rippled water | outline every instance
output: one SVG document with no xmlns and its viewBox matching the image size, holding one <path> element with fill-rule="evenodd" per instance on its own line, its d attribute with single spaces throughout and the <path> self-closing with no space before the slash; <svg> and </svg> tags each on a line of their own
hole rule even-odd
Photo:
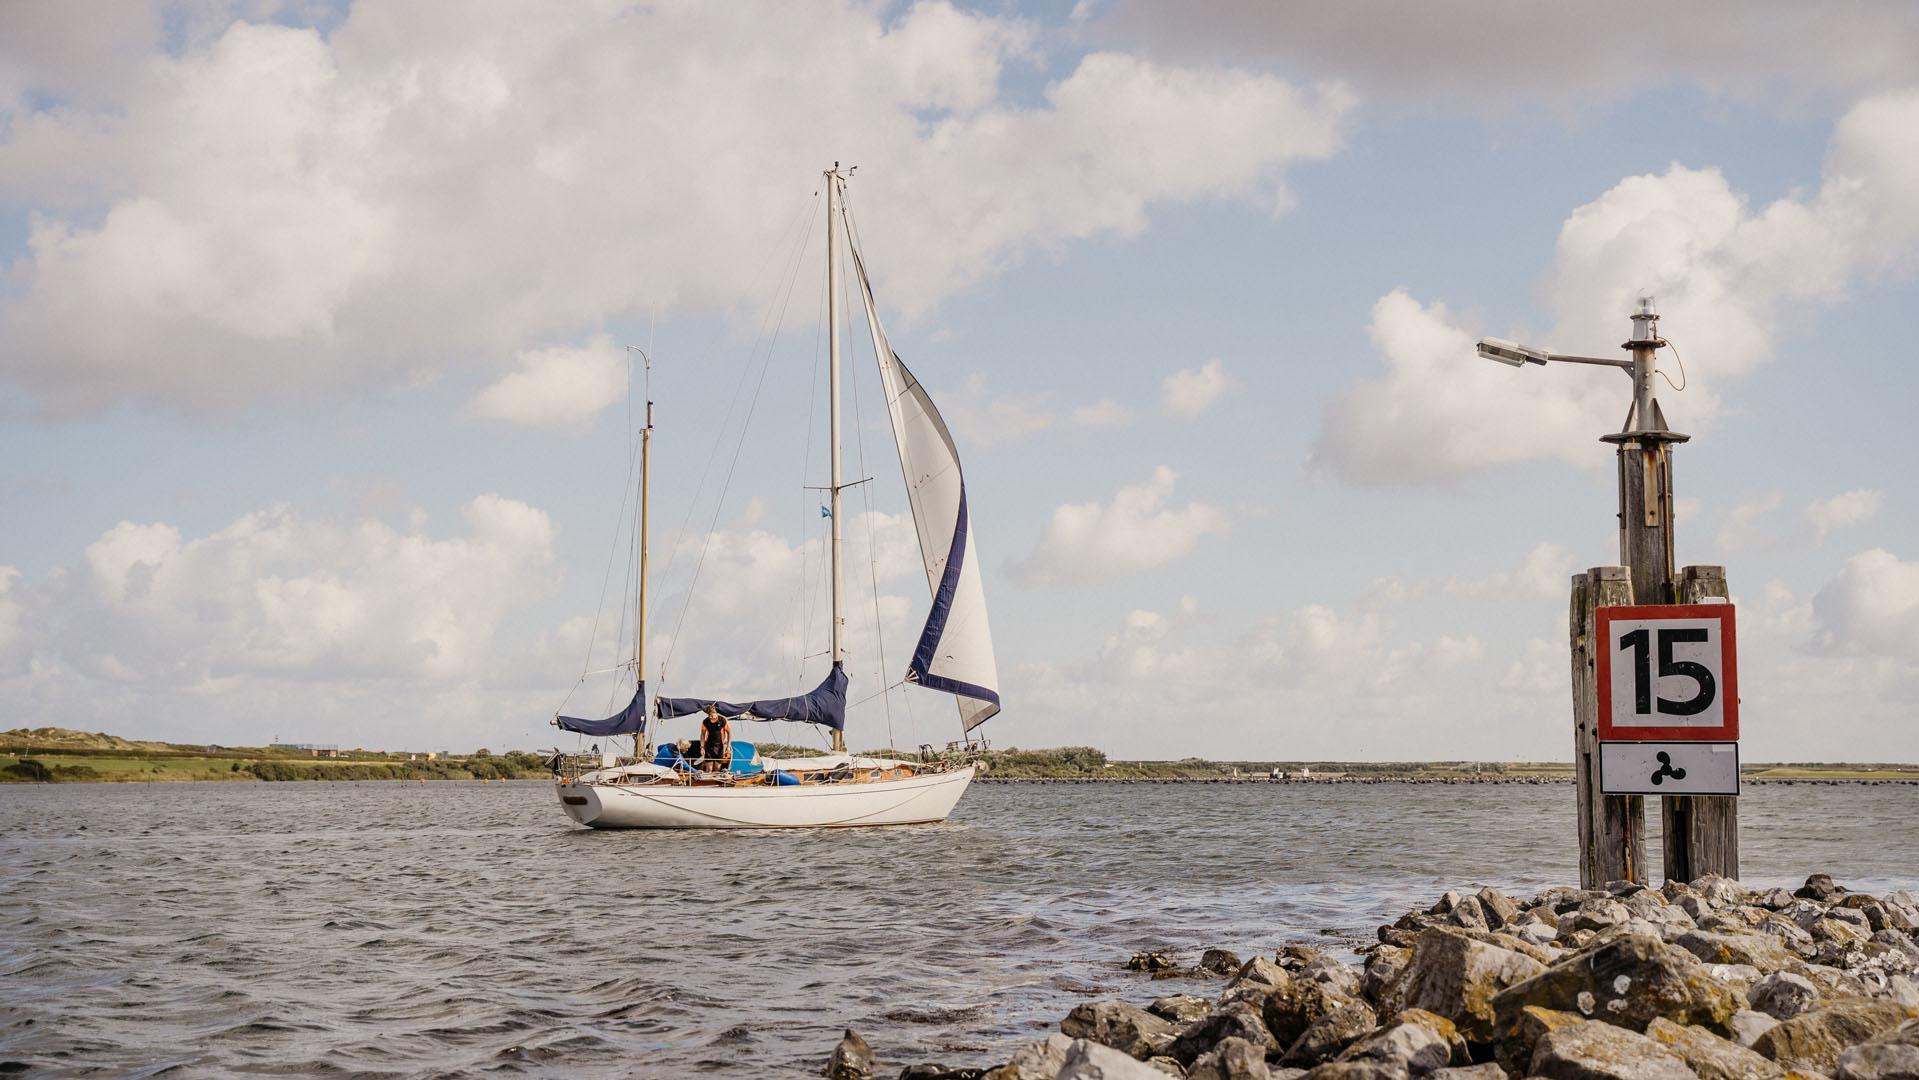
<svg viewBox="0 0 1919 1080">
<path fill-rule="evenodd" d="M 814 1075 L 845 1025 L 865 1033 L 891 1068 L 919 1060 L 982 1064 L 1039 1035 L 1088 994 L 1146 998 L 1191 987 L 1122 971 L 1134 948 L 1224 946 L 1246 954 L 1290 941 L 1357 935 L 1446 888 L 1486 882 L 1522 892 L 1573 879 L 1571 786 L 976 785 L 947 825 L 880 830 L 744 833 L 598 833 L 569 826 L 546 783 L 489 784 L 340 783 L 0 786 L 0 1062 L 51 1076 L 332 1072 L 400 1076 L 528 1072 L 566 1076 Z M 1750 786 L 1742 804 L 1744 877 L 1756 885 L 1796 882 L 1817 869 L 1864 889 L 1919 885 L 1919 786 Z"/>
</svg>

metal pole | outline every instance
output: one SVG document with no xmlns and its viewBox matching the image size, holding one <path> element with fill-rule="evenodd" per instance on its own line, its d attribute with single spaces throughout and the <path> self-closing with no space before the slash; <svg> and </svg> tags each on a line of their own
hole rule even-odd
<svg viewBox="0 0 1919 1080">
<path fill-rule="evenodd" d="M 645 410 L 645 424 L 641 432 L 642 477 L 640 507 L 640 539 L 635 652 L 634 662 L 637 681 L 641 690 L 645 690 L 646 678 L 645 653 L 647 626 L 647 604 L 650 472 L 650 438 L 652 427 L 652 400 L 647 400 Z M 646 745 L 650 740 L 650 723 L 643 722 L 641 731 L 635 733 L 635 753 L 638 760 L 647 760 Z M 651 711 L 650 701 L 642 701 L 642 709 L 649 720 Z M 650 398 L 650 359 L 646 365 L 649 373 L 647 394 Z"/>
<path fill-rule="evenodd" d="M 843 584 L 841 502 L 842 476 L 840 377 L 840 276 L 838 254 L 838 239 L 842 180 L 836 162 L 834 168 L 827 172 L 827 289 L 829 356 L 830 499 L 831 621 L 831 664 L 838 670 L 844 661 L 842 600 Z M 845 751 L 843 731 L 833 730 L 832 741 L 834 751 Z"/>
</svg>

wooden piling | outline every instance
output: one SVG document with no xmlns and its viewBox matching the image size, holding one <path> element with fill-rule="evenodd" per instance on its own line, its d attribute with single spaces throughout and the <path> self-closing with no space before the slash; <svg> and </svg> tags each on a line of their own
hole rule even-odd
<svg viewBox="0 0 1919 1080">
<path fill-rule="evenodd" d="M 1635 601 L 1631 569 L 1625 566 L 1594 567 L 1572 579 L 1569 625 L 1573 701 L 1575 721 L 1575 756 L 1579 830 L 1581 887 L 1594 889 L 1617 879 L 1647 884 L 1643 795 L 1604 795 L 1600 786 L 1595 655 L 1595 611 L 1602 606 L 1629 606 Z"/>
<path fill-rule="evenodd" d="M 1662 827 L 1664 838 L 1663 874 L 1666 879 L 1689 882 L 1708 873 L 1734 879 L 1738 878 L 1738 798 L 1730 796 L 1662 796 Z M 1686 566 L 1677 580 L 1677 602 L 1684 604 L 1729 602 L 1729 591 L 1723 566 Z"/>
</svg>

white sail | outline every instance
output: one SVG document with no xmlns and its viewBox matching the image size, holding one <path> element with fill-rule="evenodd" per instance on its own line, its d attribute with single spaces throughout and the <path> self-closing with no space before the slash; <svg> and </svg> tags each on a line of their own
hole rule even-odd
<svg viewBox="0 0 1919 1080">
<path fill-rule="evenodd" d="M 851 248 L 931 593 L 931 611 L 907 670 L 907 680 L 956 695 L 964 728 L 970 731 L 1000 711 L 997 672 L 981 576 L 968 514 L 963 473 L 951 435 L 931 399 L 889 345 L 877 313 L 867 272 L 857 246 Z"/>
</svg>

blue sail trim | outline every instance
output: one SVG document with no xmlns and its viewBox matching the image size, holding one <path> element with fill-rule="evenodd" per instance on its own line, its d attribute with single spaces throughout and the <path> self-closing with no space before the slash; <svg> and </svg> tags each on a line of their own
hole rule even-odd
<svg viewBox="0 0 1919 1080">
<path fill-rule="evenodd" d="M 927 688 L 1000 704 L 1000 698 L 995 690 L 969 683 L 932 674 L 930 668 L 950 615 L 953 601 L 962 572 L 969 528 L 969 516 L 964 480 L 961 479 L 955 527 L 944 569 L 917 647 L 908 665 L 908 679 Z"/>
<path fill-rule="evenodd" d="M 564 730 L 595 737 L 638 734 L 644 730 L 647 718 L 645 703 L 645 684 L 641 681 L 631 702 L 620 712 L 604 719 L 596 720 L 564 716 L 555 717 L 557 725 Z"/>
<path fill-rule="evenodd" d="M 781 720 L 812 723 L 837 730 L 844 728 L 848 679 L 841 665 L 836 663 L 824 681 L 810 693 L 793 697 L 736 703 L 707 698 L 659 698 L 655 703 L 661 719 L 702 713 L 710 703 L 723 715 L 733 719 Z"/>
</svg>

